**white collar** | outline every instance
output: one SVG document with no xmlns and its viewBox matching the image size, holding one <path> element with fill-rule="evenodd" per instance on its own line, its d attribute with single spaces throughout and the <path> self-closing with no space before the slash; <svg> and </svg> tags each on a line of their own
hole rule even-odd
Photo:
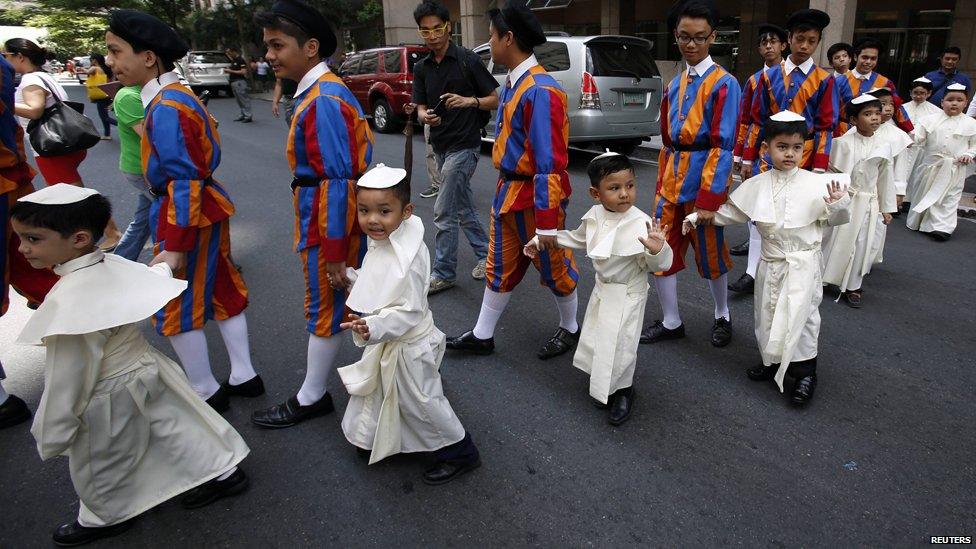
<svg viewBox="0 0 976 549">
<path fill-rule="evenodd" d="M 765 72 L 769 70 L 780 66 L 782 62 L 783 61 L 780 62 L 775 64 L 771 66 L 765 65 L 765 63 L 764 63 L 762 71 Z"/>
<path fill-rule="evenodd" d="M 539 64 L 535 55 L 531 55 L 521 63 L 509 72 L 508 78 L 513 88 L 521 78 L 521 77 L 533 67 Z"/>
<path fill-rule="evenodd" d="M 854 75 L 856 79 L 866 80 L 870 78 L 873 73 L 873 71 L 866 74 L 864 74 L 860 73 L 856 68 L 851 71 Z"/>
<path fill-rule="evenodd" d="M 707 71 L 714 63 L 710 55 L 708 55 L 701 61 L 696 65 L 692 66 L 686 63 L 690 75 L 692 70 L 694 71 L 695 75 L 699 76 L 703 76 Z"/>
<path fill-rule="evenodd" d="M 839 72 L 835 70 L 834 69 L 833 74 L 834 77 L 846 75 L 846 72 Z"/>
<path fill-rule="evenodd" d="M 306 73 L 299 82 L 294 95 L 296 98 L 312 86 L 321 76 L 330 72 L 326 62 L 325 61 L 321 61 Z"/>
<path fill-rule="evenodd" d="M 140 93 L 143 107 L 147 108 L 154 98 L 161 92 L 162 88 L 174 83 L 179 83 L 179 77 L 175 71 L 171 71 L 151 80 L 142 86 Z"/>
<path fill-rule="evenodd" d="M 787 56 L 784 62 L 784 70 L 787 75 L 791 74 L 795 68 L 799 67 L 799 68 L 804 75 L 809 74 L 813 67 L 814 63 L 812 57 L 807 59 L 806 61 L 799 65 L 796 65 L 792 60 L 791 56 Z"/>
<path fill-rule="evenodd" d="M 797 173 L 799 169 L 797 166 L 789 170 L 784 171 L 774 168 L 771 171 L 779 178 L 787 180 L 793 177 Z"/>
<path fill-rule="evenodd" d="M 55 266 L 53 269 L 56 274 L 63 277 L 75 271 L 101 262 L 104 258 L 104 252 L 97 248 L 94 252 L 84 255 Z"/>
</svg>

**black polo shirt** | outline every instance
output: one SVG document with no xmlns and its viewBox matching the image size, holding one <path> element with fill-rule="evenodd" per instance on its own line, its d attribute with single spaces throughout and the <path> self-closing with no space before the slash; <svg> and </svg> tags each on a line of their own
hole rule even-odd
<svg viewBox="0 0 976 549">
<path fill-rule="evenodd" d="M 242 56 L 238 56 L 235 58 L 231 59 L 231 63 L 230 68 L 234 70 L 247 70 L 248 64 Z M 229 74 L 229 81 L 243 80 L 247 77 L 238 74 Z"/>
<path fill-rule="evenodd" d="M 482 63 L 480 57 L 470 50 L 457 46 L 452 42 L 440 64 L 435 61 L 433 52 L 415 65 L 412 98 L 413 102 L 432 108 L 437 104 L 441 95 L 445 93 L 454 93 L 466 97 L 485 97 L 498 87 L 498 83 Z M 431 127 L 430 136 L 431 145 L 439 155 L 459 150 L 480 147 L 482 125 L 479 120 L 478 108 L 448 109 L 442 117 L 440 125 Z M 465 64 L 467 70 L 462 72 L 461 63 Z"/>
</svg>

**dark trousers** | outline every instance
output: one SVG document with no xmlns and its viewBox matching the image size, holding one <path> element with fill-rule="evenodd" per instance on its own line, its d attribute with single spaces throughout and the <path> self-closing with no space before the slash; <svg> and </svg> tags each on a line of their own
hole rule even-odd
<svg viewBox="0 0 976 549">
<path fill-rule="evenodd" d="M 104 136 L 110 136 L 111 134 L 110 129 L 112 125 L 117 126 L 117 121 L 109 116 L 109 112 L 108 112 L 111 99 L 106 98 L 94 101 L 99 116 L 102 122 L 104 129 Z"/>
<path fill-rule="evenodd" d="M 435 451 L 434 452 L 435 457 L 439 460 L 456 464 L 464 464 L 476 462 L 480 456 L 477 448 L 473 442 L 472 438 L 468 432 L 465 432 L 465 436 L 460 441 Z"/>
</svg>

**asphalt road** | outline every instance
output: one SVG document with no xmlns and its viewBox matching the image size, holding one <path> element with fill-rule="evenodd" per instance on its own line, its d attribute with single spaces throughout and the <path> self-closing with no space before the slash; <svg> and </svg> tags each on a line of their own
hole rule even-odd
<svg viewBox="0 0 976 549">
<path fill-rule="evenodd" d="M 760 360 L 752 332 L 752 298 L 736 297 L 730 302 L 735 333 L 731 346 L 718 350 L 707 343 L 713 310 L 707 286 L 693 270 L 679 275 L 679 296 L 688 338 L 640 348 L 634 413 L 628 424 L 614 429 L 589 401 L 587 376 L 572 367 L 570 354 L 545 363 L 534 352 L 556 327 L 557 314 L 551 298 L 530 271 L 500 323 L 494 356 L 476 358 L 448 353 L 441 367 L 447 396 L 482 452 L 483 468 L 450 484 L 432 488 L 419 481 L 427 458 L 401 455 L 368 467 L 342 436 L 337 413 L 282 431 L 257 430 L 247 421 L 252 410 L 274 404 L 295 393 L 303 378 L 306 336 L 303 331 L 301 267 L 291 247 L 292 212 L 284 150 L 285 122 L 271 118 L 268 102 L 256 102 L 255 123 L 238 125 L 233 99 L 212 100 L 210 109 L 221 121 L 223 161 L 215 176 L 227 186 L 238 208 L 233 223 L 234 259 L 243 264 L 252 299 L 248 313 L 254 362 L 268 386 L 267 396 L 234 402 L 227 416 L 253 449 L 243 466 L 253 480 L 247 494 L 189 513 L 172 501 L 148 512 L 125 535 L 99 544 L 106 547 L 271 546 L 751 546 L 927 546 L 930 535 L 976 536 L 974 370 L 972 279 L 976 268 L 976 224 L 962 220 L 953 240 L 939 245 L 904 228 L 903 218 L 889 229 L 885 261 L 867 278 L 864 309 L 852 310 L 824 295 L 817 396 L 806 410 L 793 409 L 773 385 L 751 383 L 743 372 Z M 78 509 L 64 457 L 41 463 L 26 424 L 0 433 L 0 547 L 45 547 L 53 527 L 74 517 Z M 43 388 L 43 350 L 12 345 L 29 312 L 19 298 L 0 324 L 0 357 L 9 375 L 5 387 L 36 407 Z M 458 287 L 430 299 L 436 324 L 450 336 L 472 327 L 477 317 L 484 285 L 466 276 L 475 259 L 462 239 Z M 135 199 L 117 172 L 118 140 L 93 147 L 81 169 L 86 182 L 112 198 L 121 224 L 131 213 Z M 570 171 L 575 189 L 567 219 L 576 220 L 589 206 L 584 154 L 575 154 Z M 488 154 L 482 156 L 473 184 L 482 220 L 486 220 L 495 183 Z M 402 163 L 403 136 L 377 135 L 373 161 L 396 165 Z M 650 209 L 655 167 L 638 165 L 642 209 Z M 216 328 L 209 327 L 212 358 L 219 379 L 229 368 Z M 581 257 L 580 318 L 593 285 L 592 267 Z M 432 199 L 416 198 L 417 213 L 427 222 L 427 243 L 433 246 Z M 415 197 L 425 184 L 421 139 L 415 141 Z M 340 412 L 348 399 L 336 375 L 330 385 Z M 341 352 L 342 365 L 358 360 L 358 350 L 349 341 Z M 649 298 L 647 322 L 659 317 L 656 295 Z M 745 227 L 728 229 L 730 243 L 746 238 Z M 152 336 L 153 343 L 172 356 L 169 344 Z M 743 271 L 745 260 L 737 259 L 733 278 Z"/>
</svg>

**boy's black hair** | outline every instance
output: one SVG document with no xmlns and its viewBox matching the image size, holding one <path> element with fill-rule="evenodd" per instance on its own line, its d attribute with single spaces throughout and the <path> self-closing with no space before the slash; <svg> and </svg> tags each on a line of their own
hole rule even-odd
<svg viewBox="0 0 976 549">
<path fill-rule="evenodd" d="M 883 44 L 877 40 L 869 38 L 857 43 L 854 48 L 854 57 L 856 58 L 865 49 L 876 49 L 880 58 L 883 54 L 884 48 Z"/>
<path fill-rule="evenodd" d="M 853 48 L 849 43 L 840 42 L 832 45 L 828 48 L 827 53 L 828 60 L 831 60 L 833 56 L 837 53 L 841 51 L 845 51 L 849 57 L 853 59 Z"/>
<path fill-rule="evenodd" d="M 502 37 L 509 32 L 513 31 L 510 25 L 505 20 L 500 10 L 494 9 L 489 11 L 487 15 L 498 36 Z M 530 45 L 524 39 L 513 32 L 514 39 L 517 46 L 523 53 L 534 53 L 534 47 Z"/>
<path fill-rule="evenodd" d="M 413 13 L 414 18 L 419 28 L 421 19 L 428 16 L 435 16 L 446 22 L 450 21 L 450 12 L 442 3 L 437 0 L 424 0 L 419 4 L 418 4 Z"/>
<path fill-rule="evenodd" d="M 94 243 L 102 238 L 106 226 L 111 218 L 112 206 L 108 199 L 101 194 L 90 196 L 76 203 L 60 205 L 49 205 L 30 202 L 16 202 L 10 209 L 11 218 L 27 226 L 42 228 L 55 231 L 65 238 L 81 230 L 88 231 L 92 234 Z"/>
<path fill-rule="evenodd" d="M 961 57 L 961 49 L 956 46 L 949 46 L 944 49 L 940 57 L 948 53 L 950 54 L 954 54 Z"/>
<path fill-rule="evenodd" d="M 798 23 L 788 30 L 791 35 L 808 31 L 813 30 L 818 31 L 818 40 L 822 40 L 823 36 L 823 29 L 813 24 L 803 22 L 805 23 Z"/>
<path fill-rule="evenodd" d="M 970 96 L 970 88 L 967 87 L 965 91 L 961 90 L 950 89 L 946 89 L 945 93 L 943 95 L 943 99 L 951 93 L 962 93 L 968 100 Z"/>
<path fill-rule="evenodd" d="M 768 118 L 764 126 L 764 142 L 771 143 L 774 138 L 783 135 L 801 135 L 805 141 L 808 136 L 808 130 L 806 121 L 796 121 L 786 122 L 774 120 Z"/>
<path fill-rule="evenodd" d="M 910 86 L 910 90 L 911 90 L 917 87 L 921 87 L 925 89 L 931 93 L 934 89 L 932 82 L 913 81 Z"/>
<path fill-rule="evenodd" d="M 302 47 L 311 37 L 308 33 L 295 23 L 285 18 L 281 17 L 270 11 L 263 11 L 254 14 L 253 19 L 254 24 L 262 29 L 269 29 L 278 30 L 289 36 L 295 38 L 299 47 Z M 319 58 L 322 59 L 326 57 L 319 51 Z"/>
<path fill-rule="evenodd" d="M 675 22 L 675 29 L 683 18 L 698 19 L 705 19 L 714 32 L 718 24 L 717 12 L 707 5 L 697 2 L 692 1 L 687 3 L 676 15 Z"/>
<path fill-rule="evenodd" d="M 886 97 L 893 97 L 894 94 L 886 87 L 882 87 L 875 90 L 868 92 L 871 95 L 877 98 Z"/>
<path fill-rule="evenodd" d="M 591 187 L 598 188 L 601 181 L 606 177 L 614 173 L 622 171 L 630 171 L 635 174 L 633 165 L 625 155 L 612 155 L 601 158 L 597 158 L 590 162 L 587 168 L 587 173 L 590 180 Z"/>
<path fill-rule="evenodd" d="M 401 204 L 401 209 L 411 203 L 411 193 L 410 180 L 405 179 L 392 187 L 380 190 L 388 190 L 392 192 L 394 196 Z M 355 191 L 358 192 L 366 187 L 361 187 L 357 186 Z"/>
<path fill-rule="evenodd" d="M 848 118 L 849 119 L 858 117 L 863 110 L 873 107 L 880 109 L 884 108 L 879 100 L 875 99 L 875 100 L 865 102 L 858 104 L 852 103 L 853 100 L 848 102 L 845 107 L 845 111 Z"/>
</svg>

